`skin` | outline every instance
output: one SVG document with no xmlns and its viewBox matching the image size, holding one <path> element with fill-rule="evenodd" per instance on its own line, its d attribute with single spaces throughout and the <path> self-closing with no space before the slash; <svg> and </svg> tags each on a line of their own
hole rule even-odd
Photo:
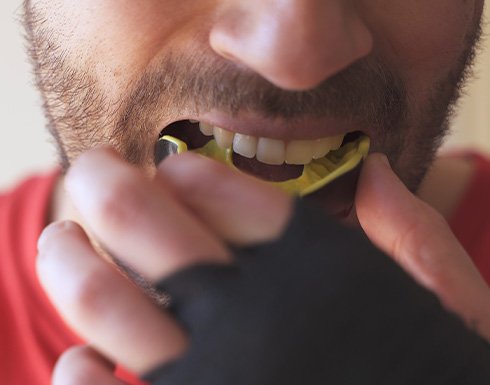
<svg viewBox="0 0 490 385">
<path fill-rule="evenodd" d="M 56 140 L 64 169 L 85 150 L 109 143 L 127 160 L 154 176 L 153 149 L 161 130 L 172 122 L 190 118 L 222 123 L 230 130 L 283 140 L 320 138 L 353 130 L 362 130 L 372 138 L 372 149 L 386 154 L 398 175 L 413 192 L 417 189 L 447 128 L 447 119 L 472 56 L 472 48 L 478 36 L 482 2 L 476 0 L 453 3 L 447 0 L 431 2 L 375 1 L 253 1 L 221 1 L 181 2 L 149 0 L 143 4 L 126 1 L 83 1 L 36 1 L 27 2 L 26 23 L 39 87 L 43 93 L 50 128 Z M 437 22 L 433 23 L 433 15 L 440 15 Z"/>
<path fill-rule="evenodd" d="M 224 246 L 230 243 L 247 244 L 277 237 L 283 230 L 291 211 L 291 199 L 276 189 L 203 158 L 190 154 L 172 157 L 161 164 L 155 179 L 150 182 L 136 169 L 123 162 L 112 150 L 100 149 L 83 155 L 71 169 L 66 181 L 68 190 L 87 225 L 114 254 L 135 267 L 152 283 L 194 263 L 232 263 L 232 257 Z M 95 251 L 83 229 L 72 221 L 50 224 L 39 241 L 38 274 L 48 294 L 67 322 L 84 338 L 91 342 L 89 347 L 75 347 L 63 355 L 54 371 L 53 384 L 123 384 L 111 375 L 116 362 L 139 374 L 180 357 L 186 350 L 189 342 L 182 328 L 168 315 L 119 273 Z M 490 341 L 490 295 L 488 287 L 440 214 L 409 192 L 389 167 L 384 156 L 376 154 L 369 157 L 362 172 L 356 199 L 356 206 L 362 227 L 374 243 L 388 254 L 422 285 L 437 294 L 448 310 L 455 312 L 486 339 Z M 176 226 L 186 226 L 189 231 L 166 234 Z M 236 226 L 229 226 L 230 217 L 242 219 Z M 162 215 L 172 207 L 172 217 Z M 122 203 L 114 206 L 114 200 Z M 129 335 L 132 343 L 126 343 Z"/>
<path fill-rule="evenodd" d="M 347 124 L 362 124 L 372 137 L 374 151 L 388 155 L 372 155 L 364 165 L 357 189 L 355 206 L 360 224 L 370 239 L 410 273 L 420 284 L 435 292 L 449 309 L 456 312 L 486 338 L 490 338 L 489 290 L 438 212 L 413 195 L 431 163 L 472 54 L 483 5 L 482 0 L 388 1 L 293 0 L 165 1 L 58 1 L 36 0 L 28 3 L 28 24 L 39 85 L 45 100 L 50 129 L 58 142 L 62 163 L 70 170 L 66 179 L 69 200 L 76 207 L 86 231 L 72 222 L 56 222 L 40 238 L 38 268 L 40 280 L 66 320 L 91 343 L 91 347 L 77 348 L 63 356 L 54 374 L 53 384 L 120 384 L 110 373 L 116 361 L 139 374 L 182 355 L 189 341 L 181 327 L 111 268 L 91 245 L 86 230 L 121 260 L 133 266 L 151 283 L 198 262 L 231 263 L 228 242 L 242 245 L 277 238 L 289 221 L 292 199 L 266 184 L 190 154 L 172 157 L 156 168 L 151 159 L 152 147 L 162 128 L 177 120 L 201 116 L 215 109 L 239 121 L 244 119 L 243 108 L 266 124 L 260 129 L 270 137 L 299 138 L 307 131 L 301 112 L 324 123 L 307 135 L 311 138 L 327 136 Z M 135 103 L 139 91 L 148 89 L 144 75 L 163 81 L 169 79 L 155 70 L 160 66 L 172 72 L 189 93 L 180 98 L 171 93 L 141 100 L 141 109 Z M 224 69 L 218 80 L 209 72 L 199 96 L 186 81 L 198 56 L 201 66 L 221 64 Z M 286 108 L 297 106 L 298 96 L 318 95 L 322 101 L 331 101 L 336 84 L 340 97 L 327 107 L 304 105 L 287 115 Z M 264 90 L 275 98 L 289 96 L 277 111 L 257 102 L 257 90 Z M 237 109 L 210 93 L 221 78 L 228 98 L 236 94 Z M 42 35 L 47 33 L 57 50 L 48 50 Z M 129 321 L 113 323 L 128 312 L 129 303 L 132 309 Z M 181 59 L 182 69 L 167 61 L 172 55 Z M 102 144 L 111 144 L 117 151 L 105 148 L 87 151 Z M 123 341 L 128 334 L 134 342 L 129 350 Z M 230 214 L 240 222 L 230 227 Z M 62 194 L 54 206 L 65 204 Z M 386 98 L 391 90 L 395 98 Z"/>
</svg>

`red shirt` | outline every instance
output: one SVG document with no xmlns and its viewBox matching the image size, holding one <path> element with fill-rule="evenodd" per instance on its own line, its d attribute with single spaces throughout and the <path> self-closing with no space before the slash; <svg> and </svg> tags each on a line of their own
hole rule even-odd
<svg viewBox="0 0 490 385">
<path fill-rule="evenodd" d="M 38 281 L 35 271 L 36 245 L 39 236 L 47 221 L 50 200 L 57 173 L 28 179 L 8 194 L 0 196 L 0 379 L 2 384 L 19 385 L 49 385 L 52 368 L 60 354 L 69 347 L 82 342 L 63 322 L 45 295 Z M 475 155 L 476 169 L 469 186 L 450 222 L 451 228 L 473 259 L 485 279 L 490 283 L 490 192 L 490 160 Z"/>
<path fill-rule="evenodd" d="M 475 170 L 469 185 L 457 208 L 454 212 L 449 222 L 452 230 L 473 260 L 485 280 L 490 284 L 490 160 L 480 155 L 472 154 L 471 156 L 475 164 Z"/>
<path fill-rule="evenodd" d="M 11 193 L 0 197 L 0 349 L 0 370 L 1 382 L 7 384 L 49 384 L 50 373 L 55 359 L 64 350 L 73 345 L 81 342 L 64 324 L 43 292 L 35 273 L 36 241 L 46 223 L 49 200 L 55 180 L 55 174 L 28 179 Z"/>
</svg>

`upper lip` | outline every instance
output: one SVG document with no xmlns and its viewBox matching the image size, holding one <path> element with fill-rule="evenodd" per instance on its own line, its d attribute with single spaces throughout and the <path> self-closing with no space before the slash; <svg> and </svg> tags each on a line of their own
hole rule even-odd
<svg viewBox="0 0 490 385">
<path fill-rule="evenodd" d="M 284 119 L 270 119 L 259 116 L 252 113 L 240 112 L 235 115 L 215 110 L 203 113 L 198 116 L 192 116 L 181 119 L 189 119 L 207 123 L 215 126 L 220 127 L 232 132 L 251 136 L 275 139 L 287 141 L 294 140 L 311 140 L 344 134 L 356 131 L 361 131 L 369 135 L 368 131 L 368 127 L 359 122 L 332 118 L 315 118 L 305 117 L 288 120 Z"/>
</svg>

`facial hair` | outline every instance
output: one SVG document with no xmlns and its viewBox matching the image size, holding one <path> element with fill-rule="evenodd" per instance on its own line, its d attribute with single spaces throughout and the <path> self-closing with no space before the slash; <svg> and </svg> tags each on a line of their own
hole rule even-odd
<svg viewBox="0 0 490 385">
<path fill-rule="evenodd" d="M 331 118 L 360 123 L 373 129 L 373 150 L 385 153 L 399 176 L 411 191 L 416 190 L 448 130 L 448 123 L 463 84 L 469 73 L 481 31 L 479 23 L 467 38 L 467 47 L 449 73 L 433 82 L 430 99 L 420 106 L 420 101 L 409 100 L 403 76 L 373 54 L 355 63 L 311 90 L 298 92 L 280 89 L 253 72 L 225 60 L 202 46 L 191 47 L 185 52 L 169 52 L 161 59 L 151 64 L 116 102 L 109 100 L 99 86 L 93 66 L 76 67 L 66 59 L 69 53 L 64 51 L 40 13 L 26 2 L 24 22 L 37 85 L 42 94 L 49 129 L 56 143 L 62 167 L 66 171 L 74 159 L 90 148 L 110 144 L 129 162 L 141 167 L 152 167 L 155 141 L 155 130 L 159 123 L 174 116 L 184 116 L 214 109 L 226 112 L 233 116 L 243 111 L 251 112 L 263 118 L 284 120 L 300 127 L 302 118 Z"/>
</svg>

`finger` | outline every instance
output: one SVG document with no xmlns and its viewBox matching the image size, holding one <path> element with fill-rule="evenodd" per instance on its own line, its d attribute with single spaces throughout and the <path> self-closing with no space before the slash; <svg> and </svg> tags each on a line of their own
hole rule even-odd
<svg viewBox="0 0 490 385">
<path fill-rule="evenodd" d="M 356 199 L 356 208 L 360 223 L 368 236 L 375 244 L 393 258 L 422 285 L 436 293 L 448 308 L 458 313 L 470 324 L 476 323 L 481 333 L 490 338 L 490 294 L 489 289 L 463 248 L 454 236 L 443 217 L 428 205 L 410 193 L 393 172 L 384 156 L 378 154 L 370 156 L 366 162 L 360 177 Z"/>
<path fill-rule="evenodd" d="M 72 167 L 67 177 L 66 184 L 69 193 L 85 222 L 105 248 L 134 267 L 149 279 L 155 281 L 176 271 L 197 262 L 211 262 L 224 263 L 230 260 L 228 251 L 220 239 L 208 230 L 186 209 L 178 201 L 165 186 L 150 181 L 135 168 L 125 163 L 113 152 L 107 149 L 98 149 L 82 155 Z"/>
<path fill-rule="evenodd" d="M 77 346 L 67 351 L 61 356 L 56 365 L 53 374 L 52 381 L 52 385 L 86 385 L 90 384 L 107 385 L 125 385 L 125 383 L 115 378 L 113 374 L 115 366 L 94 350 L 86 346 Z"/>
<path fill-rule="evenodd" d="M 71 222 L 61 222 L 49 226 L 43 233 L 39 241 L 39 256 L 37 260 L 37 269 L 40 280 L 51 300 L 65 319 L 82 337 L 113 362 L 118 362 L 134 372 L 140 374 L 145 373 L 160 364 L 175 360 L 183 354 L 187 346 L 187 338 L 184 332 L 169 315 L 159 309 L 138 289 L 128 280 L 120 274 L 107 262 L 99 257 L 91 246 L 88 238 L 79 226 Z"/>
<path fill-rule="evenodd" d="M 276 188 L 255 178 L 232 169 L 222 164 L 204 157 L 189 152 L 181 155 L 170 157 L 160 164 L 157 177 L 162 183 L 171 184 L 177 193 L 180 200 L 221 237 L 227 241 L 236 244 L 243 245 L 271 240 L 279 237 L 289 220 L 292 210 L 292 198 Z"/>
</svg>

